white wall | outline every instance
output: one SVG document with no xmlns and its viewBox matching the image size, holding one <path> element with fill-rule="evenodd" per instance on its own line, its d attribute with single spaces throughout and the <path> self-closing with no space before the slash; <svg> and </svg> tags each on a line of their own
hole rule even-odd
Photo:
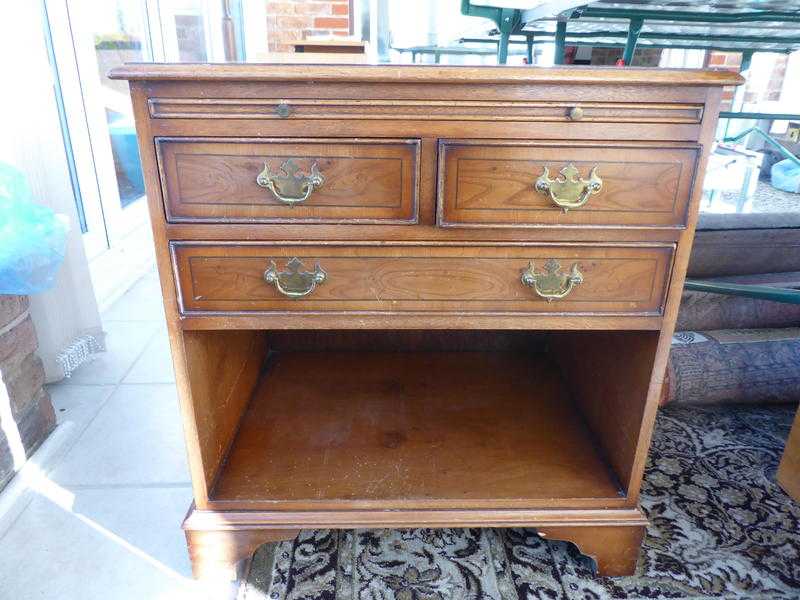
<svg viewBox="0 0 800 600">
<path fill-rule="evenodd" d="M 69 219 L 70 227 L 66 257 L 54 289 L 31 297 L 31 311 L 39 339 L 40 349 L 48 380 L 58 380 L 63 374 L 56 359 L 57 355 L 81 335 L 95 335 L 102 341 L 102 332 L 78 221 L 54 92 L 54 83 L 46 47 L 40 2 L 35 1 L 0 3 L 0 54 L 2 61 L 3 92 L 0 96 L 0 160 L 16 167 L 25 173 L 37 202 L 49 206 Z"/>
</svg>

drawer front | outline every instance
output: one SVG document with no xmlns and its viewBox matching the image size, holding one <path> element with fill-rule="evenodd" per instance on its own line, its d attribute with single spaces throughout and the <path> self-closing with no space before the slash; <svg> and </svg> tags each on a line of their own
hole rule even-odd
<svg viewBox="0 0 800 600">
<path fill-rule="evenodd" d="M 299 140 L 267 139 L 156 138 L 156 142 L 167 218 L 171 222 L 189 221 L 286 223 L 291 222 L 347 223 L 415 223 L 417 219 L 419 141 L 413 139 L 365 141 L 361 140 L 323 139 Z"/>
<path fill-rule="evenodd" d="M 365 246 L 209 245 L 174 242 L 172 246 L 183 312 L 268 311 L 379 311 L 383 312 L 526 313 L 621 314 L 660 315 L 674 247 L 668 245 L 640 247 L 600 246 L 493 246 L 489 247 Z"/>
<path fill-rule="evenodd" d="M 616 226 L 652 227 L 685 225 L 695 166 L 699 153 L 699 147 L 659 147 L 642 144 L 549 144 L 450 140 L 440 142 L 438 221 L 440 225 L 469 227 Z"/>
<path fill-rule="evenodd" d="M 669 103 L 571 102 L 519 100 L 513 101 L 405 99 L 328 99 L 322 98 L 240 99 L 222 98 L 155 98 L 148 99 L 150 117 L 157 119 L 177 118 L 185 119 L 328 120 L 378 120 L 470 121 L 556 122 L 563 123 L 575 121 L 609 123 L 659 123 L 698 124 L 702 117 L 703 105 L 691 103 Z"/>
</svg>

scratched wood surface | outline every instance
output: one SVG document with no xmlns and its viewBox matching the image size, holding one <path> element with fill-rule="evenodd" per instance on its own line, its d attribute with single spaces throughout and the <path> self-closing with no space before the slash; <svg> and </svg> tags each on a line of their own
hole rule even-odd
<svg viewBox="0 0 800 600">
<path fill-rule="evenodd" d="M 279 140 L 179 139 L 159 140 L 158 145 L 168 219 L 172 221 L 276 222 L 412 222 L 416 221 L 418 177 L 417 171 L 419 144 L 418 140 L 376 141 L 372 143 L 316 139 L 303 141 Z M 269 190 L 257 184 L 257 177 L 267 165 L 276 178 L 276 189 L 281 194 L 280 180 L 294 176 L 301 180 L 311 174 L 312 167 L 316 167 L 324 179 L 303 203 L 291 205 L 284 203 Z M 297 168 L 297 172 L 286 173 L 288 159 Z"/>
<path fill-rule="evenodd" d="M 737 73 L 688 70 L 305 65 L 135 65 L 116 70 L 111 76 L 129 79 L 193 481 L 194 503 L 184 524 L 197 576 L 232 567 L 261 543 L 290 537 L 301 527 L 538 526 L 542 532 L 578 542 L 608 574 L 632 573 L 645 521 L 636 504 L 696 222 L 706 160 L 713 141 L 723 86 L 742 83 Z M 555 212 L 530 191 L 538 169 L 574 162 L 583 174 L 596 161 L 606 192 L 592 197 L 585 211 Z M 305 172 L 315 161 L 329 180 L 304 208 L 287 209 L 252 182 L 265 161 L 275 168 L 291 156 Z M 568 297 L 549 305 L 519 283 L 520 269 L 548 258 L 579 262 L 585 279 Z M 310 268 L 318 259 L 331 277 L 306 300 L 285 301 L 261 278 L 271 259 L 280 267 L 296 255 Z M 271 338 L 285 349 L 302 346 L 294 331 L 300 329 L 307 346 L 345 329 L 371 335 L 373 343 L 357 342 L 347 332 L 323 354 L 281 353 L 266 376 L 259 370 Z M 499 330 L 549 332 L 550 349 L 534 355 L 515 349 Z M 452 349 L 415 336 L 389 339 L 384 330 L 403 329 L 461 338 Z M 496 337 L 479 352 L 464 351 L 462 329 Z"/>
<path fill-rule="evenodd" d="M 439 150 L 439 222 L 444 225 L 537 227 L 546 224 L 561 225 L 630 226 L 684 225 L 698 148 L 666 148 L 601 144 L 581 145 L 494 143 L 472 140 L 455 141 L 443 140 Z M 563 180 L 562 170 L 570 165 L 576 166 L 580 180 L 587 181 L 593 169 L 602 181 L 600 192 L 591 195 L 583 206 L 565 211 L 555 204 L 548 194 L 537 191 L 534 186 L 546 167 L 550 180 Z"/>
<path fill-rule="evenodd" d="M 576 499 L 618 498 L 620 491 L 605 463 L 597 453 L 564 388 L 556 365 L 541 355 L 468 352 L 446 353 L 313 352 L 280 354 L 275 358 L 251 402 L 211 499 L 218 503 L 224 501 L 242 507 L 262 508 L 278 502 L 281 508 L 289 509 L 346 500 L 351 508 L 370 505 L 387 509 L 411 505 L 419 507 L 531 506 L 543 502 L 548 506 L 575 505 Z"/>
<path fill-rule="evenodd" d="M 177 245 L 174 250 L 183 308 L 187 311 L 374 311 L 390 312 L 419 311 L 449 311 L 462 313 L 501 312 L 617 313 L 658 314 L 662 306 L 672 252 L 670 246 L 644 247 L 555 246 L 429 248 L 416 246 L 393 248 L 378 247 L 252 246 L 211 246 Z M 549 302 L 521 283 L 521 273 L 533 260 L 534 272 L 542 273 L 548 259 L 557 259 L 564 274 L 577 264 L 584 280 L 568 296 L 557 302 Z M 296 257 L 303 261 L 303 271 L 312 272 L 317 264 L 326 272 L 326 278 L 309 296 L 289 299 L 264 281 L 264 273 L 273 261 L 278 270 L 286 270 L 288 261 Z"/>
</svg>

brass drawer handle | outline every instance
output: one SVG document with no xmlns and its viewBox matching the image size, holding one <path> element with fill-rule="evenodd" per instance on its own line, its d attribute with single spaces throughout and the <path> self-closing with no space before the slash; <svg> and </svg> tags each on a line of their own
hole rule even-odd
<svg viewBox="0 0 800 600">
<path fill-rule="evenodd" d="M 314 190 L 319 188 L 325 181 L 319 170 L 316 161 L 311 167 L 309 174 L 301 173 L 299 167 L 292 159 L 287 159 L 278 173 L 273 173 L 266 161 L 263 171 L 256 177 L 256 183 L 260 186 L 270 190 L 276 199 L 291 206 L 304 202 L 310 197 Z"/>
<path fill-rule="evenodd" d="M 326 280 L 327 275 L 317 262 L 313 272 L 301 270 L 305 265 L 295 256 L 286 265 L 286 271 L 278 271 L 275 262 L 271 260 L 269 268 L 265 272 L 263 277 L 266 282 L 273 285 L 282 295 L 292 298 L 300 298 L 310 294 L 321 284 Z"/>
<path fill-rule="evenodd" d="M 588 180 L 581 179 L 577 168 L 571 162 L 560 171 L 561 178 L 550 179 L 548 167 L 544 167 L 542 175 L 536 180 L 535 189 L 541 193 L 548 193 L 551 201 L 566 212 L 570 209 L 580 208 L 587 202 L 590 196 L 601 192 L 603 182 L 597 173 L 598 167 L 592 168 Z"/>
<path fill-rule="evenodd" d="M 532 287 L 538 296 L 545 298 L 548 302 L 563 298 L 569 294 L 575 286 L 583 282 L 583 276 L 578 267 L 577 263 L 573 264 L 569 273 L 562 273 L 559 261 L 551 258 L 546 261 L 543 272 L 535 272 L 534 261 L 530 261 L 528 267 L 522 271 L 521 278 L 522 284 L 528 287 Z"/>
</svg>

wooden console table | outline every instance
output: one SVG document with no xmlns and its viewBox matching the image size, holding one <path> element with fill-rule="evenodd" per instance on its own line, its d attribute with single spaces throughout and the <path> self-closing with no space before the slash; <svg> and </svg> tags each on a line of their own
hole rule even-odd
<svg viewBox="0 0 800 600">
<path fill-rule="evenodd" d="M 777 474 L 777 481 L 782 487 L 796 502 L 800 502 L 800 408 L 799 408 L 794 420 L 781 460 Z"/>
<path fill-rule="evenodd" d="M 231 570 L 264 542 L 290 538 L 301 528 L 531 526 L 547 537 L 569 539 L 598 560 L 600 574 L 632 573 L 646 521 L 636 504 L 696 219 L 703 169 L 715 129 L 722 86 L 741 83 L 736 73 L 685 70 L 384 66 L 132 65 L 113 71 L 112 76 L 130 81 L 193 482 L 194 503 L 184 523 L 196 575 Z"/>
</svg>

